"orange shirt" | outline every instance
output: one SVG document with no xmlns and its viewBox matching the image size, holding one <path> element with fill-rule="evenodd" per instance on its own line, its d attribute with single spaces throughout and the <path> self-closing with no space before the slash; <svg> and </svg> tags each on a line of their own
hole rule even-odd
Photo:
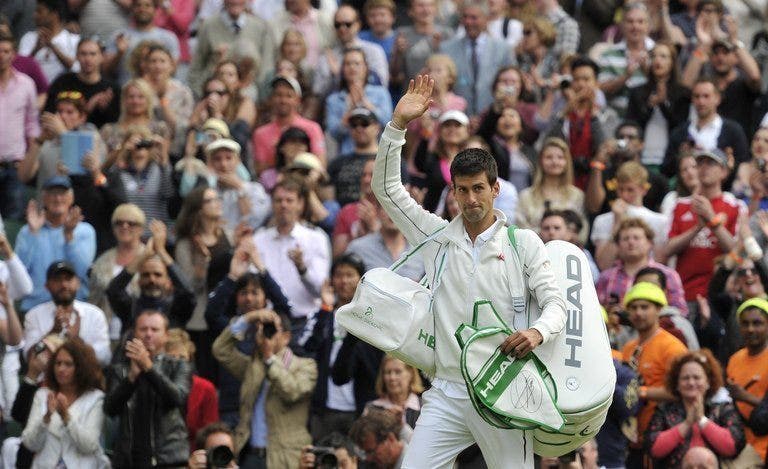
<svg viewBox="0 0 768 469">
<path fill-rule="evenodd" d="M 768 348 L 754 356 L 749 355 L 746 348 L 742 348 L 730 357 L 726 371 L 727 377 L 743 387 L 751 394 L 762 399 L 768 388 Z M 768 436 L 756 437 L 749 427 L 745 426 L 745 433 L 747 441 L 765 461 L 768 450 Z M 754 407 L 744 402 L 736 402 L 737 408 L 746 421 L 751 414 Z M 753 383 L 746 387 L 751 382 Z"/>
<path fill-rule="evenodd" d="M 660 327 L 657 332 L 643 345 L 638 357 L 638 373 L 642 378 L 642 385 L 649 387 L 664 387 L 665 379 L 673 359 L 687 352 L 687 347 L 678 339 Z M 648 399 L 638 415 L 638 433 L 641 439 L 649 424 L 656 407 L 656 403 Z M 634 339 L 625 345 L 623 349 L 623 360 L 628 363 L 638 346 L 638 339 Z"/>
</svg>

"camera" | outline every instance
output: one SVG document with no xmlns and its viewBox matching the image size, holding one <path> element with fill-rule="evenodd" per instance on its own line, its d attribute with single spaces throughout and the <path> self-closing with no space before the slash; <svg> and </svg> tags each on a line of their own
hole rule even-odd
<svg viewBox="0 0 768 469">
<path fill-rule="evenodd" d="M 626 139 L 620 139 L 615 143 L 617 143 L 617 147 L 619 150 L 623 150 L 627 149 L 628 145 L 628 143 Z"/>
<path fill-rule="evenodd" d="M 766 163 L 765 159 L 761 158 L 756 158 L 755 161 L 757 168 L 761 173 L 765 173 L 767 169 L 766 167 Z"/>
<path fill-rule="evenodd" d="M 151 139 L 144 138 L 137 142 L 135 146 L 136 149 L 147 148 L 151 148 L 155 145 L 155 141 Z"/>
<path fill-rule="evenodd" d="M 338 460 L 335 454 L 335 449 L 331 447 L 312 447 L 310 452 L 315 455 L 315 463 L 314 467 L 320 469 L 334 469 L 338 467 Z"/>
<path fill-rule="evenodd" d="M 506 85 L 508 86 L 504 86 L 501 88 L 501 92 L 506 95 L 514 96 L 516 93 L 516 87 L 513 85 Z"/>
<path fill-rule="evenodd" d="M 231 449 L 227 446 L 223 445 L 219 445 L 211 449 L 206 452 L 206 468 L 226 468 L 234 458 L 234 455 Z"/>
<path fill-rule="evenodd" d="M 277 330 L 275 325 L 272 321 L 267 323 L 263 323 L 262 332 L 265 338 L 270 339 L 277 333 Z"/>
<path fill-rule="evenodd" d="M 573 80 L 571 75 L 563 75 L 560 79 L 559 87 L 562 90 L 569 88 L 571 85 Z"/>
</svg>

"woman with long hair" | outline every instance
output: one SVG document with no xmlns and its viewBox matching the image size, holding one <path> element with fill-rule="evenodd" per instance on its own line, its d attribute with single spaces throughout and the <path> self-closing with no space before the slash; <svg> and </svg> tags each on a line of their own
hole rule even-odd
<svg viewBox="0 0 768 469">
<path fill-rule="evenodd" d="M 176 227 L 177 240 L 174 257 L 181 270 L 187 273 L 197 300 L 192 316 L 186 326 L 198 351 L 196 358 L 197 372 L 210 379 L 215 375 L 215 364 L 210 350 L 214 339 L 207 334 L 208 327 L 204 317 L 208 294 L 207 275 L 210 261 L 229 251 L 232 247 L 223 229 L 222 202 L 218 192 L 214 188 L 204 187 L 197 187 L 186 196 L 177 220 Z"/>
<path fill-rule="evenodd" d="M 170 149 L 171 155 L 181 155 L 190 118 L 194 104 L 194 99 L 189 87 L 173 77 L 176 67 L 176 63 L 169 50 L 160 44 L 154 42 L 149 44 L 147 51 L 143 58 L 145 73 L 143 77 L 156 93 L 157 115 L 172 130 L 173 138 Z"/>
<path fill-rule="evenodd" d="M 22 441 L 27 448 L 34 452 L 33 468 L 54 468 L 63 463 L 64 467 L 77 468 L 95 468 L 104 467 L 104 456 L 100 443 L 104 418 L 103 406 L 104 392 L 103 376 L 93 349 L 76 336 L 68 340 L 59 347 L 48 364 L 45 381 L 46 386 L 39 388 L 34 397 L 32 410 L 22 435 Z"/>
<path fill-rule="evenodd" d="M 378 407 L 393 411 L 402 416 L 403 422 L 414 428 L 421 409 L 421 395 L 424 391 L 424 386 L 418 371 L 415 367 L 407 364 L 396 358 L 386 354 L 382 359 L 375 385 L 376 392 L 379 398 L 368 403 L 365 407 Z"/>
<path fill-rule="evenodd" d="M 241 148 L 245 148 L 250 138 L 251 126 L 238 112 L 231 104 L 237 98 L 221 78 L 214 76 L 205 81 L 203 87 L 203 97 L 195 106 L 190 119 L 190 127 L 201 129 L 206 121 L 211 118 L 220 119 L 227 124 L 231 138 L 239 143 Z"/>
<path fill-rule="evenodd" d="M 235 122 L 241 119 L 251 129 L 255 126 L 257 115 L 256 105 L 252 97 L 248 96 L 244 93 L 250 82 L 250 76 L 253 72 L 253 67 L 249 59 L 244 58 L 237 61 L 230 59 L 226 59 L 219 62 L 216 67 L 214 72 L 214 76 L 225 84 L 229 92 L 230 99 L 224 111 L 224 120 L 227 122 Z"/>
<path fill-rule="evenodd" d="M 532 83 L 541 88 L 546 87 L 545 83 L 552 75 L 558 71 L 559 63 L 559 54 L 554 47 L 557 37 L 557 30 L 550 20 L 544 17 L 538 16 L 525 20 L 523 26 L 523 37 L 518 46 L 518 57 L 522 71 L 530 75 Z"/>
<path fill-rule="evenodd" d="M 165 122 L 156 118 L 154 111 L 157 105 L 157 97 L 155 92 L 148 82 L 141 78 L 135 78 L 128 81 L 122 88 L 120 98 L 120 116 L 116 123 L 105 124 L 100 130 L 101 136 L 107 147 L 108 158 L 118 151 L 124 140 L 127 129 L 133 126 L 146 126 L 152 134 L 162 137 L 165 142 L 164 145 L 169 145 L 172 135 L 171 131 Z"/>
<path fill-rule="evenodd" d="M 644 145 L 641 161 L 644 165 L 662 165 L 671 131 L 674 127 L 687 120 L 691 102 L 690 91 L 680 83 L 680 73 L 677 62 L 677 49 L 670 42 L 658 41 L 650 53 L 650 65 L 647 71 L 647 82 L 643 85 L 630 89 L 627 119 L 638 122 L 644 130 Z"/>
<path fill-rule="evenodd" d="M 572 157 L 567 143 L 560 138 L 549 138 L 544 141 L 543 147 L 539 153 L 538 163 L 532 185 L 520 192 L 516 213 L 515 224 L 522 228 L 537 230 L 544 212 L 549 209 L 565 210 L 571 209 L 585 219 L 584 202 L 584 193 L 573 184 L 574 178 Z"/>
<path fill-rule="evenodd" d="M 669 216 L 670 220 L 676 204 L 679 198 L 684 197 L 688 197 L 696 193 L 699 188 L 699 180 L 695 156 L 690 152 L 680 153 L 678 160 L 676 179 L 677 182 L 674 190 L 668 192 L 663 199 L 660 208 L 660 212 L 665 215 Z"/>
<path fill-rule="evenodd" d="M 499 177 L 513 184 L 518 192 L 530 186 L 536 163 L 535 152 L 532 147 L 521 141 L 525 130 L 525 125 L 519 112 L 515 107 L 506 105 L 501 108 L 494 129 L 488 128 L 484 129 L 485 133 L 481 135 L 489 146 L 490 152 L 497 163 Z"/>
<path fill-rule="evenodd" d="M 392 102 L 390 94 L 384 86 L 368 84 L 369 70 L 363 50 L 355 48 L 344 50 L 341 66 L 341 80 L 339 90 L 326 97 L 326 106 L 325 127 L 327 132 L 339 143 L 339 155 L 352 153 L 354 147 L 347 122 L 352 111 L 357 108 L 366 108 L 375 114 L 383 128 L 392 116 Z"/>
</svg>

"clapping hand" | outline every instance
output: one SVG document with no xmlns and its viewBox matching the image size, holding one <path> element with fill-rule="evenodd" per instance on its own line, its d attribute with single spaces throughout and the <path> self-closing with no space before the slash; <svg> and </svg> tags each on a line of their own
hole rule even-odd
<svg viewBox="0 0 768 469">
<path fill-rule="evenodd" d="M 125 351 L 126 356 L 131 362 L 129 373 L 129 380 L 134 381 L 140 373 L 147 371 L 152 367 L 152 360 L 150 352 L 139 338 L 135 338 L 126 342 Z"/>
<path fill-rule="evenodd" d="M 71 242 L 73 238 L 74 231 L 77 226 L 84 218 L 81 210 L 77 205 L 70 207 L 65 219 L 64 218 L 63 231 L 64 237 L 67 243 Z"/>
<path fill-rule="evenodd" d="M 41 229 L 45 222 L 45 216 L 43 210 L 39 206 L 36 200 L 32 199 L 28 203 L 26 211 L 26 216 L 28 227 L 31 233 L 34 234 L 38 232 Z"/>
<path fill-rule="evenodd" d="M 296 244 L 295 248 L 288 251 L 288 256 L 294 264 L 300 275 L 305 275 L 307 268 L 304 261 L 303 252 L 300 246 Z"/>
<path fill-rule="evenodd" d="M 434 86 L 434 80 L 427 75 L 418 75 L 415 80 L 410 80 L 407 91 L 398 102 L 394 110 L 393 115 L 392 122 L 394 126 L 402 130 L 406 128 L 409 122 L 419 117 L 428 110 L 432 102 L 432 94 Z"/>
</svg>

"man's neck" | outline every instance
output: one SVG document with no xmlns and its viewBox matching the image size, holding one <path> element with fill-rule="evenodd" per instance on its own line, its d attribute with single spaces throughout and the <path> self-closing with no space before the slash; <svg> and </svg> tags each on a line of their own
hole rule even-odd
<svg viewBox="0 0 768 469">
<path fill-rule="evenodd" d="M 376 154 L 378 149 L 378 144 L 374 139 L 369 145 L 365 146 L 355 146 L 354 152 L 358 154 Z"/>
<path fill-rule="evenodd" d="M 13 67 L 9 65 L 7 69 L 0 71 L 0 83 L 5 84 L 9 82 L 12 77 L 13 73 Z"/>
<path fill-rule="evenodd" d="M 697 116 L 697 128 L 701 129 L 703 127 L 713 122 L 718 115 L 717 112 L 713 112 L 703 117 L 701 116 Z"/>
<path fill-rule="evenodd" d="M 735 68 L 732 68 L 726 72 L 722 74 L 715 71 L 715 80 L 720 90 L 724 91 L 730 83 L 734 81 L 738 77 L 738 73 Z"/>
<path fill-rule="evenodd" d="M 382 229 L 380 232 L 384 244 L 390 252 L 393 258 L 399 258 L 406 246 L 406 240 L 399 230 L 386 230 Z"/>
<path fill-rule="evenodd" d="M 748 355 L 754 356 L 758 355 L 764 351 L 768 345 L 768 342 L 763 342 L 760 346 L 756 347 L 747 347 Z"/>
<path fill-rule="evenodd" d="M 97 68 L 95 71 L 89 72 L 82 72 L 82 71 L 77 74 L 78 79 L 83 82 L 87 84 L 93 84 L 97 83 L 101 81 L 101 76 L 100 72 Z"/>
<path fill-rule="evenodd" d="M 715 199 L 721 196 L 722 194 L 721 184 L 720 183 L 712 185 L 708 187 L 703 185 L 701 187 L 701 194 L 708 199 L 711 200 Z"/>
<path fill-rule="evenodd" d="M 277 125 L 281 127 L 285 127 L 292 124 L 297 113 L 293 112 L 284 116 L 278 115 L 274 115 L 274 120 Z"/>
<path fill-rule="evenodd" d="M 141 24 L 134 22 L 134 28 L 138 31 L 145 32 L 151 30 L 154 26 L 152 22 L 147 23 L 145 24 Z"/>
<path fill-rule="evenodd" d="M 286 223 L 277 225 L 276 228 L 278 233 L 283 236 L 288 235 L 292 232 L 296 224 L 296 222 L 292 222 L 290 223 Z"/>
<path fill-rule="evenodd" d="M 638 40 L 634 41 L 631 41 L 627 40 L 627 49 L 631 51 L 644 51 L 645 49 L 645 37 L 643 37 Z"/>
<path fill-rule="evenodd" d="M 478 236 L 485 231 L 490 227 L 496 222 L 496 218 L 495 213 L 491 212 L 484 219 L 474 223 L 469 222 L 464 218 L 464 225 L 465 229 L 473 244 Z"/>
<path fill-rule="evenodd" d="M 648 257 L 646 256 L 644 257 L 638 257 L 633 259 L 631 258 L 622 260 L 623 264 L 623 268 L 625 272 L 630 278 L 634 278 L 637 272 L 648 265 Z"/>
<path fill-rule="evenodd" d="M 649 340 L 659 331 L 659 325 L 657 321 L 652 327 L 647 330 L 638 332 L 638 344 L 641 345 L 645 344 Z"/>
</svg>

